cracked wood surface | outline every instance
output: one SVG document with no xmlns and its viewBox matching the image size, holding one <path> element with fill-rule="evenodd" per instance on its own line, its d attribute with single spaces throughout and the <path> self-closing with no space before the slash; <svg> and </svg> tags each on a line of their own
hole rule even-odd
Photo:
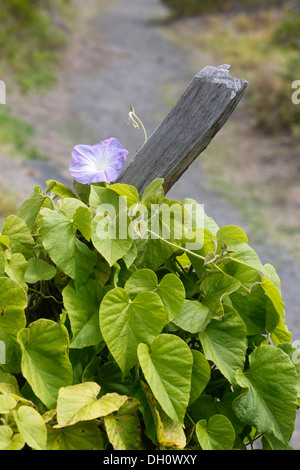
<svg viewBox="0 0 300 470">
<path fill-rule="evenodd" d="M 206 66 L 196 75 L 178 101 L 165 118 L 130 162 L 120 176 L 117 182 L 136 186 L 140 194 L 150 182 L 157 178 L 163 178 L 165 194 L 169 190 L 192 163 L 206 148 L 217 133 L 221 129 L 232 113 L 241 99 L 248 84 L 246 80 L 235 78 L 229 75 L 229 65 L 222 65 L 218 67 Z"/>
</svg>

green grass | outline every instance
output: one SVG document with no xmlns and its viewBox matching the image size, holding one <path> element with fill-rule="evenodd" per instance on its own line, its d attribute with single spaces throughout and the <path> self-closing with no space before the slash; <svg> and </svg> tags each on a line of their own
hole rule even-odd
<svg viewBox="0 0 300 470">
<path fill-rule="evenodd" d="M 236 6 L 241 7 L 242 6 L 245 10 L 249 10 L 263 8 L 271 8 L 275 6 L 280 6 L 287 2 L 283 0 L 262 0 L 239 0 L 237 1 L 229 0 L 161 0 L 162 3 L 168 7 L 173 14 L 179 17 L 197 15 L 207 12 L 222 11 L 229 11 L 234 10 Z"/>
<path fill-rule="evenodd" d="M 61 50 L 68 41 L 68 32 L 64 18 L 70 15 L 71 2 L 64 0 L 56 0 L 49 2 L 42 0 L 9 0 L 2 2 L 0 12 L 0 39 L 1 59 L 0 74 L 5 77 L 11 78 L 23 91 L 44 89 L 55 83 L 55 68 L 59 61 Z"/>
<path fill-rule="evenodd" d="M 0 73 L 0 78 L 6 82 L 7 90 L 7 100 L 9 104 L 9 94 L 16 91 L 20 93 L 35 92 L 40 93 L 47 90 L 55 84 L 57 69 L 69 37 L 69 26 L 70 20 L 75 18 L 77 12 L 72 12 L 72 0 L 53 0 L 49 3 L 45 0 L 8 0 L 1 3 L 0 14 L 0 48 L 1 52 Z M 0 143 L 2 151 L 13 157 L 19 157 L 27 159 L 47 159 L 47 156 L 41 154 L 37 147 L 32 143 L 35 131 L 34 127 L 11 114 L 9 105 L 0 105 Z"/>
<path fill-rule="evenodd" d="M 195 51 L 199 50 L 200 57 L 204 51 L 215 54 L 220 62 L 231 64 L 234 74 L 247 77 L 249 85 L 245 99 L 253 111 L 257 126 L 263 131 L 270 134 L 287 133 L 299 141 L 300 106 L 295 106 L 290 99 L 292 94 L 291 87 L 292 83 L 300 78 L 300 63 L 299 59 L 300 45 L 300 10 L 287 8 L 283 9 L 270 9 L 270 4 L 259 12 L 234 12 L 229 16 L 220 12 L 204 15 L 198 22 L 198 28 L 194 27 L 185 35 L 184 39 L 178 34 L 179 45 L 188 53 L 189 49 Z"/>
<path fill-rule="evenodd" d="M 73 0 L 2 0 L 0 10 L 0 49 L 1 53 L 0 70 L 0 79 L 5 81 L 7 88 L 7 105 L 0 105 L 0 145 L 2 153 L 13 158 L 20 158 L 32 160 L 45 160 L 49 157 L 41 153 L 34 143 L 35 131 L 34 126 L 15 116 L 9 108 L 9 94 L 41 93 L 47 90 L 56 83 L 56 75 L 64 51 L 69 41 L 71 28 L 71 21 L 76 27 L 77 13 Z M 1 182 L 0 193 L 0 227 L 7 216 L 12 213 L 16 213 L 19 197 L 13 189 L 6 187 Z"/>
<path fill-rule="evenodd" d="M 48 157 L 40 153 L 36 147 L 31 144 L 31 140 L 34 135 L 34 127 L 18 118 L 12 116 L 6 106 L 1 105 L 0 110 L 0 137 L 1 149 L 12 157 L 21 157 L 25 159 L 32 159 L 47 160 Z"/>
<path fill-rule="evenodd" d="M 233 1 L 221 2 L 217 1 L 209 2 L 205 0 L 161 0 L 173 10 L 203 13 L 194 20 L 198 20 L 198 28 L 193 28 L 183 36 L 179 33 L 174 40 L 188 55 L 189 49 L 198 50 L 200 57 L 204 51 L 215 54 L 221 63 L 231 64 L 235 74 L 242 76 L 246 75 L 249 85 L 246 97 L 248 106 L 253 110 L 257 126 L 263 131 L 270 134 L 288 133 L 296 139 L 300 140 L 299 124 L 300 120 L 300 106 L 295 106 L 291 101 L 291 84 L 300 77 L 300 63 L 299 59 L 300 45 L 300 8 L 296 0 L 282 1 L 243 0 L 239 2 Z M 207 13 L 208 6 L 212 12 Z"/>
</svg>

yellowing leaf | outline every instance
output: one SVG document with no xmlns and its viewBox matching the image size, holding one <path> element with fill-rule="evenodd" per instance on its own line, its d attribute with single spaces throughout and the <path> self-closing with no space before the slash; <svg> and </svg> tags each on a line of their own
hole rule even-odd
<svg viewBox="0 0 300 470">
<path fill-rule="evenodd" d="M 100 386 L 94 382 L 86 382 L 66 387 L 62 387 L 59 391 L 57 403 L 57 420 L 58 424 L 56 427 L 70 426 L 80 421 L 87 421 L 108 415 L 113 412 L 118 410 L 127 399 L 127 396 L 121 396 L 115 393 L 108 393 L 97 400 L 100 390 Z"/>
</svg>

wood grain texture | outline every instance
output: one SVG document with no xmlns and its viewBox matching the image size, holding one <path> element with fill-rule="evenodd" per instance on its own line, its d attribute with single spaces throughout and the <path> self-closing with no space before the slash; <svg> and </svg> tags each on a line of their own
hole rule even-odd
<svg viewBox="0 0 300 470">
<path fill-rule="evenodd" d="M 116 182 L 134 185 L 141 194 L 147 185 L 156 178 L 163 178 L 165 193 L 169 190 L 197 157 L 209 144 L 231 115 L 241 98 L 247 86 L 247 80 L 234 78 L 229 75 L 229 65 L 222 65 L 218 67 L 207 66 L 196 75 L 176 104 L 146 142 L 129 163 Z"/>
</svg>

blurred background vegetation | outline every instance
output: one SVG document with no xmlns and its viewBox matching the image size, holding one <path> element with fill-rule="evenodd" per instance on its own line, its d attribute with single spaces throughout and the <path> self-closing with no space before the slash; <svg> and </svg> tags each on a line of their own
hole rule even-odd
<svg viewBox="0 0 300 470">
<path fill-rule="evenodd" d="M 185 46 L 212 50 L 222 59 L 226 58 L 229 64 L 234 64 L 236 74 L 247 75 L 247 79 L 251 82 L 249 101 L 255 114 L 259 128 L 270 133 L 276 133 L 282 131 L 287 131 L 297 136 L 300 131 L 300 107 L 293 106 L 291 102 L 291 84 L 300 74 L 300 5 L 298 0 L 285 1 L 275 0 L 241 0 L 237 1 L 211 0 L 162 0 L 176 18 L 198 15 L 206 23 L 199 23 L 199 33 L 193 28 L 193 37 L 184 37 L 189 43 Z"/>
<path fill-rule="evenodd" d="M 224 63 L 231 64 L 233 76 L 246 78 L 249 84 L 242 101 L 230 120 L 230 126 L 225 126 L 206 151 L 200 156 L 206 179 L 215 191 L 239 209 L 249 224 L 249 233 L 253 240 L 262 241 L 267 234 L 277 243 L 286 245 L 300 260 L 300 106 L 292 103 L 292 83 L 300 78 L 300 0 L 227 0 L 160 0 L 169 10 L 169 25 L 164 25 L 161 29 L 170 42 L 181 48 L 192 67 L 205 58 L 206 64 L 217 65 Z"/>
<path fill-rule="evenodd" d="M 61 47 L 65 46 L 68 38 L 68 26 L 66 18 L 70 16 L 70 0 L 20 0 L 7 0 L 1 2 L 0 15 L 1 26 L 0 35 L 1 62 L 0 69 L 0 74 L 10 74 L 10 79 L 14 80 L 24 91 L 32 89 L 41 89 L 55 83 L 55 66 L 58 60 Z"/>
<path fill-rule="evenodd" d="M 73 7 L 72 0 L 2 0 L 0 10 L 0 49 L 1 53 L 0 68 L 0 77 L 6 81 L 7 93 L 14 92 L 25 94 L 29 92 L 43 93 L 56 84 L 56 72 L 63 52 L 69 41 L 71 24 L 76 20 L 76 11 Z M 0 148 L 13 157 L 19 157 L 31 160 L 48 158 L 33 144 L 31 138 L 35 132 L 34 126 L 26 122 L 12 112 L 8 103 L 7 106 L 0 106 Z M 0 220 L 16 210 L 16 200 L 13 188 L 1 188 L 0 201 Z"/>
</svg>

